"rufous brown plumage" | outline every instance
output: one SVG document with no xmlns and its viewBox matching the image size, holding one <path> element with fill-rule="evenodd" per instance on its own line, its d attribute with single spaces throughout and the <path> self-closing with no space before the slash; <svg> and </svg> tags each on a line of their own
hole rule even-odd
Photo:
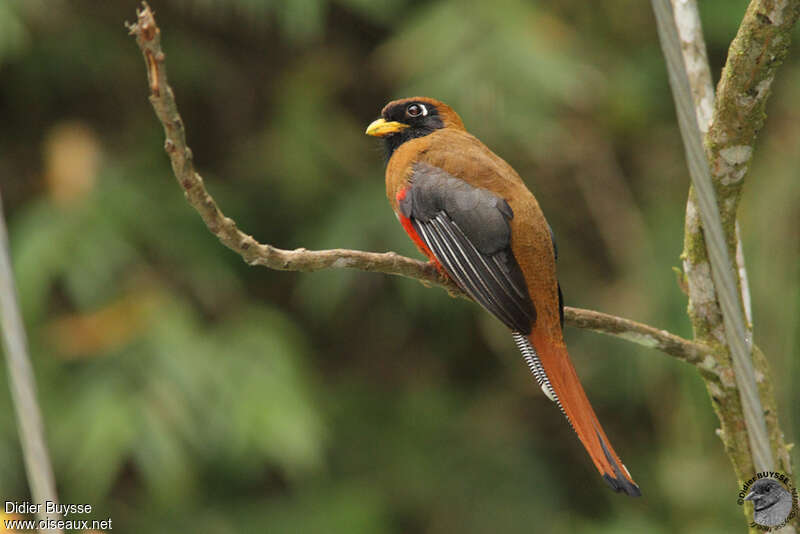
<svg viewBox="0 0 800 534">
<path fill-rule="evenodd" d="M 641 495 L 640 490 L 612 447 L 588 400 L 569 357 L 562 335 L 563 302 L 556 274 L 556 252 L 551 230 L 534 196 L 514 169 L 468 132 L 458 114 L 444 103 L 424 96 L 392 101 L 384 107 L 379 118 L 367 127 L 366 134 L 383 138 L 387 150 L 386 187 L 388 199 L 403 227 L 422 252 L 466 293 L 508 326 L 531 371 L 544 392 L 563 412 L 600 473 L 614 490 L 633 496 Z"/>
</svg>

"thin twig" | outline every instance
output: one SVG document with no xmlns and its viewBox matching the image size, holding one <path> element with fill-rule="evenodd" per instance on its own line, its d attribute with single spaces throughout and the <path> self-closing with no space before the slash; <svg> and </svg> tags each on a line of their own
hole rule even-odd
<svg viewBox="0 0 800 534">
<path fill-rule="evenodd" d="M 0 198 L 0 327 L 2 331 L 12 397 L 23 454 L 24 461 L 33 503 L 42 505 L 37 514 L 39 520 L 59 520 L 59 515 L 46 513 L 45 501 L 58 502 L 54 476 L 44 436 L 44 429 L 36 391 L 35 379 L 28 353 L 26 336 L 18 304 L 10 258 L 7 233 L 2 207 L 2 198 Z M 45 532 L 62 533 L 61 529 L 52 528 L 40 529 Z"/>
<path fill-rule="evenodd" d="M 702 365 L 707 371 L 716 372 L 712 362 L 705 360 L 711 353 L 709 348 L 699 343 L 692 342 L 668 332 L 641 323 L 596 311 L 569 307 L 565 307 L 565 322 L 571 326 L 618 337 L 641 345 L 659 350 L 693 365 Z"/>
<path fill-rule="evenodd" d="M 468 298 L 449 278 L 441 276 L 432 264 L 405 257 L 392 252 L 378 253 L 341 249 L 315 251 L 303 249 L 285 250 L 257 242 L 253 237 L 239 230 L 235 222 L 224 215 L 206 189 L 202 177 L 194 170 L 192 154 L 186 143 L 185 130 L 175 102 L 173 91 L 168 84 L 165 63 L 165 55 L 161 47 L 159 30 L 150 7 L 145 3 L 137 13 L 137 23 L 126 25 L 143 53 L 149 82 L 150 101 L 166 133 L 165 149 L 170 158 L 174 174 L 188 201 L 198 212 L 210 231 L 226 246 L 243 257 L 248 264 L 264 266 L 272 269 L 298 271 L 315 271 L 333 268 L 348 268 L 414 278 L 426 285 L 443 287 L 454 297 Z M 700 364 L 709 351 L 704 345 L 689 341 L 664 331 L 633 321 L 593 311 L 566 307 L 565 312 L 566 324 L 615 336 L 651 348 L 655 348 L 691 364 Z"/>
</svg>

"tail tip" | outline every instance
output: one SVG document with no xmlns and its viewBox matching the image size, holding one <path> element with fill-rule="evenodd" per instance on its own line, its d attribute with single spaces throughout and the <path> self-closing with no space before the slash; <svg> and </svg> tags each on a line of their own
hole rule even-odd
<svg viewBox="0 0 800 534">
<path fill-rule="evenodd" d="M 607 473 L 603 473 L 603 478 L 615 492 L 622 492 L 632 497 L 638 497 L 642 495 L 641 491 L 638 486 L 634 483 L 626 466 L 615 459 L 600 432 L 596 428 L 596 434 L 601 446 L 606 459 L 614 471 L 615 477 Z M 624 469 L 625 475 L 621 470 Z"/>
<path fill-rule="evenodd" d="M 623 475 L 615 478 L 608 474 L 603 474 L 603 478 L 611 488 L 613 491 L 620 493 L 624 493 L 632 497 L 640 497 L 642 494 L 640 488 L 634 483 L 628 480 Z"/>
</svg>

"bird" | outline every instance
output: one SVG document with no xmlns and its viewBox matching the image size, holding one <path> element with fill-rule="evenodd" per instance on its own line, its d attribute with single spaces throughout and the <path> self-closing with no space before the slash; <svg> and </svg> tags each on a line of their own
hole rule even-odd
<svg viewBox="0 0 800 534">
<path fill-rule="evenodd" d="M 787 518 L 792 510 L 793 502 L 792 494 L 780 483 L 776 480 L 771 478 L 763 478 L 757 480 L 753 485 L 751 492 L 745 496 L 744 500 L 752 501 L 754 506 L 754 522 L 763 526 L 773 527 L 782 524 Z"/>
<path fill-rule="evenodd" d="M 448 105 L 430 97 L 410 97 L 389 102 L 366 130 L 367 135 L 382 139 L 386 153 L 386 195 L 400 223 L 417 247 L 443 275 L 450 278 L 465 293 L 508 327 L 519 350 L 542 391 L 563 413 L 602 477 L 614 491 L 640 497 L 641 491 L 611 445 L 588 399 L 569 356 L 563 337 L 563 297 L 556 273 L 557 250 L 552 231 L 536 199 L 515 170 L 474 136 L 468 133 L 460 116 Z"/>
</svg>

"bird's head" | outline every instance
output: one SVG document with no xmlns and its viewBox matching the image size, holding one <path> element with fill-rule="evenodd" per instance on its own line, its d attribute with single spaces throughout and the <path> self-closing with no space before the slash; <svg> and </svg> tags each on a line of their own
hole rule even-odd
<svg viewBox="0 0 800 534">
<path fill-rule="evenodd" d="M 365 133 L 370 136 L 379 137 L 384 139 L 389 157 L 395 149 L 408 140 L 428 135 L 439 129 L 446 128 L 465 130 L 464 125 L 457 113 L 447 105 L 434 99 L 426 97 L 412 97 L 389 102 L 382 110 L 381 117 L 371 123 L 367 128 Z"/>
<path fill-rule="evenodd" d="M 752 490 L 743 500 L 751 500 L 754 504 L 754 509 L 757 511 L 767 508 L 779 500 L 787 491 L 778 481 L 768 478 L 764 478 L 756 481 L 753 485 Z"/>
</svg>

